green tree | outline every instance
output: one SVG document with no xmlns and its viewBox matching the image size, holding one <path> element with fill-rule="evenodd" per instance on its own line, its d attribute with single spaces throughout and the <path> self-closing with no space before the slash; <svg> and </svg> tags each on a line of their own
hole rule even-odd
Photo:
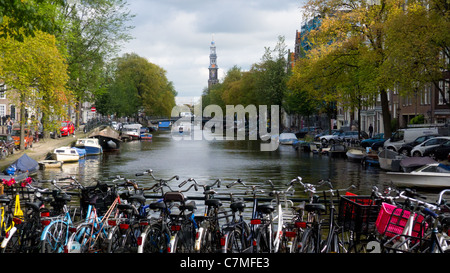
<svg viewBox="0 0 450 273">
<path fill-rule="evenodd" d="M 114 113 L 118 116 L 136 116 L 142 109 L 147 115 L 164 116 L 170 116 L 171 111 L 175 104 L 175 97 L 177 94 L 173 86 L 172 82 L 168 81 L 165 70 L 134 53 L 130 54 L 127 53 L 115 60 L 115 64 L 113 80 L 106 93 L 99 97 L 100 113 L 105 114 L 110 114 Z"/>
<path fill-rule="evenodd" d="M 106 98 L 101 96 L 105 91 L 108 78 L 105 78 L 105 67 L 111 58 L 115 57 L 122 44 L 130 39 L 129 30 L 134 28 L 127 23 L 134 17 L 127 8 L 127 4 L 125 0 L 91 0 L 85 1 L 78 0 L 67 2 L 61 10 L 60 15 L 63 27 L 59 37 L 63 42 L 67 51 L 70 79 L 68 84 L 75 95 L 76 114 L 77 114 L 76 122 L 78 126 L 79 119 L 78 115 L 81 111 L 81 104 L 86 101 L 91 102 L 95 101 L 97 96 L 99 101 Z"/>
</svg>

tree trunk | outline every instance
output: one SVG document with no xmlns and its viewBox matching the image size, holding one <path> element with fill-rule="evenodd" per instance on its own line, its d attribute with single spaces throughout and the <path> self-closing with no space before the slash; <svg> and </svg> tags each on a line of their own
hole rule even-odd
<svg viewBox="0 0 450 273">
<path fill-rule="evenodd" d="M 387 93 L 385 89 L 381 89 L 380 92 L 382 111 L 383 122 L 384 128 L 384 134 L 385 138 L 390 138 L 392 134 L 391 125 L 391 116 L 389 108 L 389 103 Z"/>
</svg>

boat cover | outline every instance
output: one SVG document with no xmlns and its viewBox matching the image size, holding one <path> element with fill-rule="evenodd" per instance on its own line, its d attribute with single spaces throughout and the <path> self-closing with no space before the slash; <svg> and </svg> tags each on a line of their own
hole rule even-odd
<svg viewBox="0 0 450 273">
<path fill-rule="evenodd" d="M 424 166 L 424 165 L 429 164 L 436 163 L 436 161 L 429 157 L 409 157 L 400 161 L 400 166 L 404 168 L 408 168 Z"/>
<path fill-rule="evenodd" d="M 9 175 L 13 175 L 17 172 L 27 172 L 31 173 L 38 170 L 39 166 L 38 162 L 35 160 L 31 158 L 26 154 L 23 154 L 22 156 L 13 163 L 7 168 L 5 169 L 4 173 Z"/>
</svg>

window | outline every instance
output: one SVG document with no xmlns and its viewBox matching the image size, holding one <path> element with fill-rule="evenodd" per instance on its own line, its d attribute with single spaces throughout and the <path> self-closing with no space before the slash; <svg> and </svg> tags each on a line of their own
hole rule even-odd
<svg viewBox="0 0 450 273">
<path fill-rule="evenodd" d="M 7 88 L 6 84 L 2 84 L 1 86 L 0 84 L 0 99 L 6 99 L 6 88 Z"/>
<path fill-rule="evenodd" d="M 0 118 L 6 115 L 6 105 L 4 104 L 0 104 Z"/>
<path fill-rule="evenodd" d="M 439 90 L 439 97 L 438 104 L 440 105 L 444 105 L 444 98 L 442 94 L 443 93 L 445 94 L 445 99 L 448 104 L 449 102 L 450 85 L 450 81 L 449 80 L 439 81 L 439 89 L 444 92 L 441 92 Z"/>
</svg>

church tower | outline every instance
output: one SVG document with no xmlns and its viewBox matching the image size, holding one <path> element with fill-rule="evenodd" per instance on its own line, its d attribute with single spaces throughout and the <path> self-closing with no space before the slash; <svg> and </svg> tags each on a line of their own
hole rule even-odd
<svg viewBox="0 0 450 273">
<path fill-rule="evenodd" d="M 211 41 L 210 52 L 210 61 L 209 72 L 208 89 L 210 89 L 212 85 L 214 85 L 218 83 L 218 78 L 217 71 L 218 73 L 217 61 L 216 48 L 214 40 Z"/>
</svg>

